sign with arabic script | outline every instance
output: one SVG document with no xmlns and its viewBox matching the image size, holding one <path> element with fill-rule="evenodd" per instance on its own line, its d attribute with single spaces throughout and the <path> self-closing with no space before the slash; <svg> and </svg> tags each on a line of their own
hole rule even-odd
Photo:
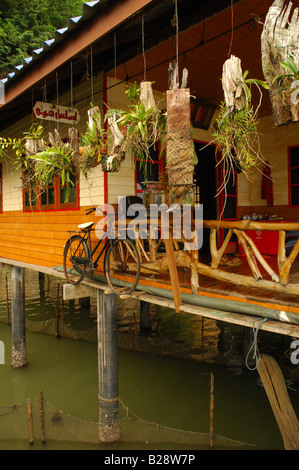
<svg viewBox="0 0 299 470">
<path fill-rule="evenodd" d="M 33 109 L 36 117 L 40 119 L 55 121 L 61 123 L 76 124 L 80 120 L 80 116 L 78 110 L 74 108 L 61 106 L 59 105 L 37 101 Z"/>
</svg>

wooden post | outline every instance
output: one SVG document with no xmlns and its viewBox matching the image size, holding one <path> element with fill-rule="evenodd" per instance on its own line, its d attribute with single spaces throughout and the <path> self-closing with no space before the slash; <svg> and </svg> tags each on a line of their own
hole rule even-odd
<svg viewBox="0 0 299 470">
<path fill-rule="evenodd" d="M 211 373 L 210 388 L 210 440 L 209 447 L 211 451 L 214 447 L 214 378 L 213 373 Z"/>
<path fill-rule="evenodd" d="M 11 272 L 11 311 L 12 333 L 12 353 L 11 364 L 13 368 L 21 368 L 27 365 L 27 355 L 25 333 L 25 296 L 24 269 L 13 265 Z"/>
<path fill-rule="evenodd" d="M 27 403 L 28 418 L 29 424 L 29 441 L 30 445 L 33 445 L 34 440 L 33 439 L 33 419 L 32 415 L 31 400 L 29 399 L 28 398 Z"/>
<path fill-rule="evenodd" d="M 41 433 L 41 440 L 42 444 L 45 444 L 46 440 L 45 439 L 45 433 L 44 416 L 43 398 L 43 393 L 44 392 L 40 391 L 39 402 L 40 400 L 40 415 Z"/>
<path fill-rule="evenodd" d="M 98 368 L 99 390 L 99 440 L 104 443 L 120 441 L 120 428 L 118 410 L 118 373 L 117 350 L 117 307 L 115 294 L 106 294 L 98 288 L 97 293 L 97 316 L 98 338 Z"/>
<path fill-rule="evenodd" d="M 262 381 L 275 417 L 283 439 L 285 450 L 299 450 L 299 423 L 289 397 L 283 375 L 279 366 L 275 360 L 270 356 L 262 354 L 259 361 L 257 369 Z"/>
</svg>

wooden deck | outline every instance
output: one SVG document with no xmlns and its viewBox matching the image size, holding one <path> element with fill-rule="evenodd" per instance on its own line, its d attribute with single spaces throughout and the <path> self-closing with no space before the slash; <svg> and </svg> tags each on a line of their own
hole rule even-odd
<svg viewBox="0 0 299 470">
<path fill-rule="evenodd" d="M 299 302 L 296 296 L 277 294 L 268 291 L 242 287 L 208 278 L 204 276 L 199 276 L 200 288 L 197 296 L 219 299 L 222 308 L 209 308 L 185 302 L 180 306 L 180 311 L 213 319 L 219 321 L 240 325 L 245 327 L 254 328 L 258 327 L 262 330 L 289 336 L 299 338 L 299 325 L 281 321 L 269 320 L 261 324 L 262 317 L 256 314 L 248 314 L 238 313 L 238 306 L 240 302 L 247 306 L 252 306 L 252 311 L 257 307 L 277 310 L 298 315 L 299 321 Z M 140 278 L 138 290 L 131 294 L 131 298 L 137 298 L 146 302 L 175 309 L 175 304 L 172 298 L 172 289 L 170 281 L 165 276 L 145 277 Z M 73 289 L 73 293 L 77 298 L 89 296 L 98 288 L 108 293 L 109 289 L 105 283 L 94 280 L 85 279 L 80 286 L 67 285 L 67 289 Z M 61 268 L 52 268 L 26 263 L 5 258 L 0 258 L 0 264 L 15 265 L 65 279 Z M 191 294 L 190 281 L 190 271 L 185 272 L 179 270 L 180 289 L 182 294 Z M 246 275 L 246 262 L 236 266 L 222 266 L 223 269 L 234 270 Z M 225 310 L 225 303 L 221 304 L 222 301 L 231 301 L 236 305 L 235 312 Z M 292 276 L 299 276 L 299 259 L 294 267 Z M 151 293 L 151 288 L 155 288 L 155 293 Z M 163 294 L 167 291 L 168 295 Z"/>
</svg>

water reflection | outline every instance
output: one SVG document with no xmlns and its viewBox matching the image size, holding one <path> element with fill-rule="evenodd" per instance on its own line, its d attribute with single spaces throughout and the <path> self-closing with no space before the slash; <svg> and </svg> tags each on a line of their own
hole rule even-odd
<svg viewBox="0 0 299 470">
<path fill-rule="evenodd" d="M 130 350 L 119 349 L 119 391 L 121 399 L 130 410 L 146 420 L 177 428 L 199 432 L 207 432 L 209 424 L 209 380 L 211 371 L 215 377 L 215 432 L 229 438 L 256 444 L 257 448 L 282 449 L 281 437 L 271 409 L 257 373 L 244 368 L 244 332 L 242 328 L 226 324 L 205 323 L 193 324 L 194 315 L 183 320 L 171 312 L 151 307 L 152 336 L 141 337 L 138 313 L 140 308 L 139 301 L 129 301 L 119 304 L 118 318 L 120 343 Z M 98 411 L 97 355 L 96 346 L 96 299 L 91 296 L 90 301 L 76 301 L 62 302 L 62 279 L 46 276 L 39 276 L 36 272 L 25 270 L 26 298 L 26 321 L 31 330 L 51 334 L 47 335 L 37 335 L 28 331 L 27 343 L 29 362 L 29 367 L 19 371 L 11 370 L 9 363 L 11 339 L 7 319 L 10 314 L 10 270 L 6 269 L 0 273 L 0 326 L 0 339 L 5 342 L 7 362 L 5 366 L 0 366 L 1 381 L 0 396 L 0 406 L 26 402 L 27 397 L 34 399 L 42 388 L 46 398 L 60 409 L 82 419 L 97 421 Z M 264 336 L 264 344 L 258 344 L 262 350 L 264 346 L 288 366 L 285 339 L 268 334 Z M 297 370 L 293 366 L 288 382 L 292 403 L 299 416 L 299 399 L 297 389 Z M 12 448 L 16 445 L 15 441 L 4 444 L 0 437 L 0 448 L 7 445 Z M 57 326 L 57 316 L 64 324 L 58 322 L 60 340 L 56 340 Z M 139 348 L 150 353 L 146 354 L 133 351 Z M 138 445 L 134 443 L 126 447 L 138 449 Z M 75 342 L 69 338 L 86 340 Z M 206 340 L 202 335 L 203 329 L 206 333 Z M 61 444 L 54 444 L 58 449 Z"/>
</svg>

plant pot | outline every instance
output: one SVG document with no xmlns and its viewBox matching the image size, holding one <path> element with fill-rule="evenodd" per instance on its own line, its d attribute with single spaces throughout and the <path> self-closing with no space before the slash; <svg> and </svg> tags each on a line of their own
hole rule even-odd
<svg viewBox="0 0 299 470">
<path fill-rule="evenodd" d="M 116 157 L 111 161 L 110 162 L 111 156 L 107 155 L 102 155 L 101 162 L 103 172 L 115 172 L 119 171 L 121 160 Z"/>
</svg>

